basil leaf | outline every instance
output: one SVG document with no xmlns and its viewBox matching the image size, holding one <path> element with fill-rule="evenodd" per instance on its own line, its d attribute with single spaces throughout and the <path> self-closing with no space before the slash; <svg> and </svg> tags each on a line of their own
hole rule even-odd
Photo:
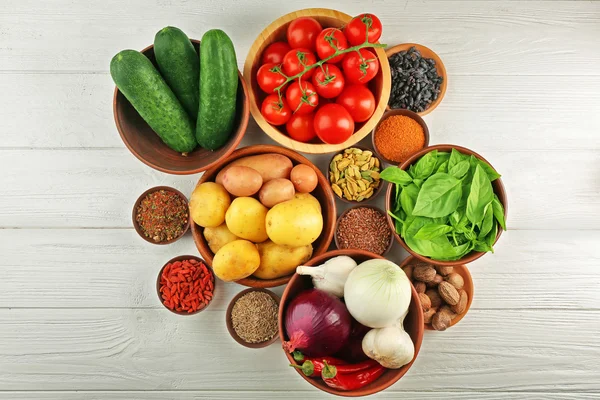
<svg viewBox="0 0 600 400">
<path fill-rule="evenodd" d="M 389 210 L 388 211 L 388 215 L 390 215 L 393 219 L 402 223 L 404 223 L 404 220 L 402 219 L 397 215 Z"/>
<path fill-rule="evenodd" d="M 425 155 L 415 164 L 414 173 L 415 178 L 425 179 L 429 177 L 434 171 L 435 166 L 437 161 L 437 150 L 433 150 Z"/>
<path fill-rule="evenodd" d="M 461 185 L 461 181 L 445 173 L 437 173 L 425 181 L 419 193 L 413 212 L 414 215 L 431 217 L 431 218 L 447 216 L 457 209 L 462 194 Z"/>
<path fill-rule="evenodd" d="M 498 224 L 494 223 L 491 231 L 486 238 L 486 242 L 491 248 L 494 244 L 497 236 L 498 230 Z"/>
<path fill-rule="evenodd" d="M 474 244 L 474 250 L 480 252 L 492 252 L 493 254 L 493 248 L 483 241 L 475 241 Z"/>
<path fill-rule="evenodd" d="M 407 245 L 414 251 L 421 255 L 441 260 L 449 259 L 455 257 L 455 252 L 453 247 L 446 236 L 442 235 L 430 240 L 420 240 L 408 235 L 405 240 Z"/>
<path fill-rule="evenodd" d="M 430 224 L 422 227 L 414 236 L 415 240 L 416 239 L 430 240 L 450 232 L 454 229 L 450 226 L 442 224 Z"/>
<path fill-rule="evenodd" d="M 504 217 L 504 209 L 501 203 L 496 195 L 494 193 L 494 198 L 492 201 L 492 206 L 493 214 L 496 219 L 502 228 L 503 230 L 507 230 L 506 225 Z"/>
<path fill-rule="evenodd" d="M 403 209 L 408 216 L 412 216 L 414 208 L 419 192 L 419 190 L 416 185 L 412 184 L 402 190 L 400 197 L 400 203 Z"/>
<path fill-rule="evenodd" d="M 415 164 L 413 164 L 409 167 L 408 171 L 409 175 L 413 178 L 417 177 L 416 176 L 415 171 Z"/>
<path fill-rule="evenodd" d="M 405 238 L 408 236 L 407 232 L 409 227 L 410 227 L 417 217 L 411 215 L 406 217 L 404 224 L 402 227 L 401 234 L 402 237 Z"/>
<path fill-rule="evenodd" d="M 412 179 L 410 175 L 405 171 L 399 168 L 394 166 L 390 166 L 383 170 L 380 175 L 380 178 L 387 181 L 405 186 L 411 183 Z"/>
<path fill-rule="evenodd" d="M 450 155 L 449 160 L 448 168 L 451 169 L 457 164 L 462 161 L 468 159 L 468 156 L 464 155 L 455 149 L 453 148 Z"/>
<path fill-rule="evenodd" d="M 470 241 L 473 241 L 477 239 L 477 235 L 472 231 L 468 229 L 465 229 L 462 233 L 464 234 L 466 239 Z"/>
<path fill-rule="evenodd" d="M 460 259 L 472 250 L 473 250 L 473 242 L 467 242 L 457 246 L 453 247 L 454 255 L 449 259 Z"/>
<path fill-rule="evenodd" d="M 442 165 L 448 161 L 450 157 L 450 153 L 444 152 L 438 152 L 437 155 L 436 164 L 434 168 L 434 171 L 439 171 L 439 170 L 442 166 Z M 446 171 L 441 171 L 444 172 L 448 172 Z"/>
<path fill-rule="evenodd" d="M 395 186 L 395 201 L 396 205 L 395 209 L 401 208 L 400 207 L 400 196 L 402 189 L 401 185 L 400 185 L 396 183 Z"/>
<path fill-rule="evenodd" d="M 415 179 L 414 178 L 413 182 L 417 187 L 418 188 L 420 189 L 421 188 L 424 181 L 422 180 L 424 179 L 417 179 L 419 178 Z"/>
<path fill-rule="evenodd" d="M 478 225 L 483 219 L 486 205 L 493 200 L 494 195 L 491 183 L 487 175 L 480 165 L 477 164 L 471 185 L 470 192 L 467 201 L 466 214 L 470 222 Z"/>
<path fill-rule="evenodd" d="M 480 159 L 476 160 L 478 161 L 479 165 L 483 168 L 487 175 L 491 182 L 501 177 L 501 175 L 486 162 Z"/>
<path fill-rule="evenodd" d="M 483 221 L 482 221 L 479 234 L 478 233 L 478 238 L 482 240 L 485 238 L 492 229 L 492 225 L 494 224 L 494 218 L 492 208 L 492 202 L 490 202 L 485 208 Z"/>
<path fill-rule="evenodd" d="M 436 172 L 440 172 L 447 173 L 448 171 L 448 161 L 444 161 L 436 170 Z"/>
<path fill-rule="evenodd" d="M 470 166 L 469 161 L 464 160 L 462 161 L 461 161 L 455 165 L 448 171 L 449 175 L 450 175 L 458 179 L 462 178 L 469 170 Z"/>
</svg>

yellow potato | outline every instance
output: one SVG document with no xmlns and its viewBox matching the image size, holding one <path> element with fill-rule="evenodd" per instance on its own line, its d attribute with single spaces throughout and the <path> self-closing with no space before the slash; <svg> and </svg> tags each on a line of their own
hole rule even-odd
<svg viewBox="0 0 600 400">
<path fill-rule="evenodd" d="M 317 239 L 321 233 L 323 228 L 323 218 L 320 209 L 315 206 L 316 199 L 310 197 L 296 198 L 276 205 L 267 213 L 266 224 L 268 237 L 276 244 L 296 247 L 309 245 Z"/>
<path fill-rule="evenodd" d="M 222 183 L 226 171 L 233 166 L 244 166 L 249 167 L 257 171 L 262 176 L 263 182 L 267 182 L 273 179 L 282 178 L 289 178 L 293 165 L 291 160 L 282 154 L 270 153 L 252 156 L 243 157 L 232 162 L 222 169 L 217 175 L 215 179 L 216 183 Z"/>
<path fill-rule="evenodd" d="M 210 249 L 213 253 L 217 253 L 220 248 L 227 244 L 231 242 L 240 239 L 228 230 L 226 223 L 224 223 L 216 227 L 208 227 L 204 229 L 203 233 L 204 237 L 207 241 L 208 245 Z"/>
<path fill-rule="evenodd" d="M 257 200 L 250 197 L 237 197 L 231 204 L 226 213 L 225 218 L 228 229 L 235 235 L 243 239 L 246 239 L 256 243 L 264 241 L 268 239 L 265 223 L 268 209 Z"/>
<path fill-rule="evenodd" d="M 225 214 L 231 203 L 229 194 L 222 185 L 217 184 L 213 182 L 206 182 L 197 186 L 192 193 L 189 203 L 190 213 L 193 221 L 197 224 L 203 227 L 216 227 L 222 224 L 225 220 Z"/>
<path fill-rule="evenodd" d="M 223 185 L 228 192 L 235 196 L 243 197 L 244 196 L 251 196 L 259 191 L 263 183 L 262 176 L 255 170 L 249 167 L 243 166 L 234 166 L 228 168 L 223 177 Z"/>
<path fill-rule="evenodd" d="M 235 240 L 222 247 L 215 255 L 212 267 L 214 272 L 217 277 L 224 281 L 235 281 L 246 277 L 252 274 L 260 265 L 260 258 L 259 253 L 255 244 L 246 240 Z"/>
<path fill-rule="evenodd" d="M 252 274 L 259 279 L 273 279 L 288 275 L 294 272 L 297 266 L 302 265 L 311 258 L 313 250 L 312 245 L 294 247 L 278 245 L 269 240 L 257 245 L 260 258 L 260 267 Z"/>
<path fill-rule="evenodd" d="M 270 208 L 284 201 L 290 200 L 294 197 L 295 191 L 293 183 L 289 179 L 277 178 L 279 179 L 274 179 L 264 184 L 260 190 L 259 194 L 259 198 L 262 204 L 269 208 Z"/>
<path fill-rule="evenodd" d="M 317 208 L 320 213 L 322 209 L 320 203 L 315 197 L 308 193 L 296 193 L 294 197 L 296 199 L 306 200 L 316 207 Z"/>
</svg>

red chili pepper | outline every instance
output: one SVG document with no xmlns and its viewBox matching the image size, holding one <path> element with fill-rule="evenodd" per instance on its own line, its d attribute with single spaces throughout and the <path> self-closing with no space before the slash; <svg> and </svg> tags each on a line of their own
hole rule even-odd
<svg viewBox="0 0 600 400">
<path fill-rule="evenodd" d="M 359 363 L 338 365 L 329 363 L 331 365 L 336 365 L 337 373 L 340 374 L 348 374 L 353 373 L 374 367 L 380 365 L 377 361 L 370 359 Z"/>
<path fill-rule="evenodd" d="M 326 361 L 330 365 L 337 365 L 339 366 L 347 364 L 344 360 L 329 356 L 321 357 L 310 357 L 304 356 L 300 351 L 293 351 L 293 358 L 298 362 L 304 362 L 300 365 L 290 364 L 291 367 L 297 368 L 301 370 L 306 376 L 313 377 L 320 377 Z"/>
<path fill-rule="evenodd" d="M 386 368 L 380 365 L 373 366 L 373 367 L 352 373 L 344 374 L 338 373 L 336 366 L 330 365 L 325 361 L 325 366 L 322 371 L 322 379 L 328 386 L 340 390 L 349 391 L 359 389 L 371 383 L 381 376 L 385 372 Z"/>
</svg>

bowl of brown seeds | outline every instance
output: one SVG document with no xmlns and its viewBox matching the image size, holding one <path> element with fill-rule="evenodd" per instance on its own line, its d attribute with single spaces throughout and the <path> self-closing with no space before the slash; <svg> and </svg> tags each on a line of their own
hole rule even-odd
<svg viewBox="0 0 600 400">
<path fill-rule="evenodd" d="M 359 205 L 351 208 L 342 213 L 338 219 L 336 225 L 334 240 L 337 248 L 341 250 L 346 249 L 355 249 L 368 251 L 380 255 L 384 255 L 389 252 L 393 244 L 393 233 L 390 228 L 384 212 L 380 209 L 374 206 L 368 205 Z"/>
<path fill-rule="evenodd" d="M 269 290 L 256 288 L 249 288 L 238 293 L 230 302 L 226 312 L 226 320 L 227 328 L 231 336 L 235 341 L 244 346 L 250 348 L 263 348 L 275 342 L 278 338 L 278 315 L 280 298 L 275 294 Z"/>
</svg>

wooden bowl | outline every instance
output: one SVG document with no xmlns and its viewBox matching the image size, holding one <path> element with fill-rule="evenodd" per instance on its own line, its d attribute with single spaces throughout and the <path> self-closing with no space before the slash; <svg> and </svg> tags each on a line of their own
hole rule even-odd
<svg viewBox="0 0 600 400">
<path fill-rule="evenodd" d="M 427 109 L 418 113 L 421 116 L 427 115 L 435 109 L 441 102 L 447 90 L 447 75 L 445 67 L 440 57 L 430 49 L 422 45 L 414 43 L 406 43 L 404 44 L 400 44 L 386 49 L 386 54 L 388 58 L 394 54 L 398 53 L 398 52 L 407 50 L 414 46 L 420 51 L 421 55 L 425 58 L 429 58 L 434 59 L 438 75 L 443 78 L 443 80 L 440 86 L 440 92 L 437 99 L 431 103 Z M 386 109 L 390 109 L 389 104 Z"/>
<path fill-rule="evenodd" d="M 206 309 L 210 304 L 214 298 L 214 294 L 216 290 L 216 281 L 214 273 L 209 263 L 202 259 L 196 256 L 188 255 L 181 255 L 173 258 L 163 265 L 158 274 L 157 279 L 156 287 L 157 293 L 159 300 L 164 307 L 169 311 L 175 314 L 185 316 L 194 315 Z M 172 310 L 165 306 L 160 292 L 160 278 L 162 274 L 165 267 L 169 264 L 178 261 L 182 261 L 184 260 L 195 260 L 202 263 L 206 266 L 212 277 L 214 287 L 213 290 L 213 296 L 209 302 L 205 305 L 194 312 L 190 313 L 186 312 L 181 312 L 174 310 Z"/>
<path fill-rule="evenodd" d="M 113 104 L 113 111 L 116 125 L 120 135 L 127 148 L 141 161 L 154 169 L 171 174 L 183 175 L 201 172 L 216 164 L 219 160 L 231 154 L 239 144 L 245 134 L 249 118 L 249 109 L 248 96 L 246 84 L 238 70 L 239 78 L 235 125 L 234 129 L 228 141 L 218 150 L 212 151 L 199 147 L 185 156 L 169 148 L 148 125 L 119 90 L 115 88 Z M 157 67 L 152 44 L 141 51 Z M 198 52 L 200 42 L 196 40 L 191 40 Z"/>
<path fill-rule="evenodd" d="M 296 369 L 297 373 L 305 380 L 318 389 L 336 395 L 348 397 L 356 397 L 374 394 L 387 388 L 402 378 L 415 361 L 420 349 L 424 332 L 423 323 L 423 314 L 421 306 L 416 290 L 411 285 L 412 293 L 412 300 L 409 307 L 409 311 L 404 321 L 404 328 L 413 341 L 415 349 L 413 360 L 399 369 L 389 369 L 374 382 L 360 389 L 352 391 L 341 391 L 327 386 L 322 380 L 305 376 L 300 370 Z M 300 292 L 313 287 L 311 277 L 294 274 L 282 295 L 279 312 L 279 335 L 282 342 L 288 340 L 284 325 L 284 318 L 286 307 Z M 358 263 L 375 258 L 384 258 L 372 253 L 360 250 L 334 250 L 314 258 L 304 265 L 312 266 L 318 265 L 336 256 L 345 255 L 351 257 Z M 290 353 L 284 353 L 291 364 L 297 364 Z"/>
<path fill-rule="evenodd" d="M 487 253 L 472 251 L 459 260 L 449 261 L 444 261 L 434 260 L 416 253 L 410 248 L 396 231 L 394 222 L 391 216 L 386 212 L 392 209 L 392 196 L 395 196 L 395 185 L 388 184 L 385 197 L 386 214 L 389 225 L 392 229 L 397 242 L 408 252 L 413 256 L 422 261 L 433 265 L 446 266 L 452 266 L 466 264 L 476 260 Z M 457 145 L 441 144 L 427 147 L 412 155 L 410 158 L 400 165 L 401 169 L 406 170 L 428 152 L 434 150 L 449 152 L 454 148 L 464 154 L 468 155 L 472 155 L 486 162 L 491 166 L 492 164 L 476 152 Z M 498 197 L 504 208 L 504 215 L 506 220 L 507 212 L 507 198 L 502 179 L 498 177 L 492 184 L 494 192 Z M 502 228 L 498 225 L 498 233 L 494 243 L 495 244 L 503 232 Z"/>
<path fill-rule="evenodd" d="M 313 244 L 313 256 L 317 256 L 325 252 L 333 239 L 336 215 L 336 209 L 334 195 L 329 183 L 319 169 L 307 159 L 294 151 L 277 146 L 269 145 L 258 145 L 241 148 L 235 151 L 226 159 L 221 160 L 209 170 L 204 173 L 198 182 L 198 185 L 205 182 L 214 181 L 219 171 L 233 161 L 243 157 L 269 153 L 275 153 L 284 155 L 291 159 L 293 165 L 302 164 L 310 166 L 316 172 L 318 179 L 317 188 L 311 193 L 321 204 L 323 216 L 323 230 L 321 234 Z M 203 258 L 212 263 L 214 254 L 210 249 L 203 233 L 203 228 L 191 221 L 191 227 L 194 241 Z M 242 285 L 258 288 L 268 288 L 286 284 L 293 274 L 282 277 L 268 280 L 256 278 L 252 276 L 236 281 Z"/>
<path fill-rule="evenodd" d="M 338 236 L 338 230 L 340 221 L 346 216 L 349 211 L 354 209 L 361 208 L 369 208 L 374 210 L 378 212 L 385 217 L 385 212 L 379 208 L 375 206 L 370 205 L 366 205 L 361 204 L 350 208 L 343 212 L 338 218 L 336 222 L 334 240 L 336 247 L 340 250 L 346 250 L 348 249 L 341 248 L 339 243 Z M 394 241 L 393 238 L 393 232 L 391 231 L 390 239 L 389 243 L 386 249 L 380 256 L 385 256 L 391 249 Z M 389 229 L 389 224 L 388 227 Z"/>
<path fill-rule="evenodd" d="M 244 76 L 247 82 L 249 90 L 250 108 L 252 115 L 262 130 L 274 140 L 284 146 L 300 152 L 319 154 L 339 151 L 352 146 L 367 136 L 381 117 L 388 103 L 391 85 L 391 78 L 389 64 L 383 48 L 371 49 L 375 51 L 380 63 L 379 73 L 368 84 L 377 102 L 376 108 L 371 118 L 365 122 L 355 125 L 355 132 L 348 140 L 339 144 L 326 144 L 321 142 L 305 143 L 294 140 L 278 128 L 268 123 L 263 117 L 260 110 L 262 101 L 266 96 L 260 89 L 257 83 L 256 74 L 260 66 L 261 56 L 264 49 L 273 42 L 285 40 L 288 25 L 296 18 L 306 16 L 314 18 L 325 28 L 330 27 L 340 28 L 349 22 L 352 17 L 344 13 L 334 10 L 322 8 L 312 8 L 295 11 L 280 17 L 264 29 L 259 35 L 250 49 L 244 65 Z"/>
<path fill-rule="evenodd" d="M 170 244 L 178 240 L 185 235 L 185 233 L 189 230 L 191 218 L 188 211 L 188 222 L 180 236 L 177 237 L 170 240 L 160 242 L 156 242 L 149 238 L 145 236 L 139 224 L 136 219 L 137 210 L 142 200 L 149 194 L 161 190 L 170 191 L 175 193 L 181 197 L 185 201 L 186 205 L 189 203 L 185 195 L 176 189 L 171 187 L 165 186 L 157 186 L 149 189 L 142 193 L 138 198 L 134 204 L 132 212 L 132 220 L 134 228 L 141 238 L 150 243 L 158 245 L 165 245 Z"/>
<path fill-rule="evenodd" d="M 468 269 L 465 265 L 454 265 L 453 268 L 453 272 L 457 273 L 463 278 L 464 282 L 463 291 L 464 289 L 468 296 L 468 300 L 466 308 L 464 312 L 455 316 L 451 321 L 450 326 L 451 327 L 455 325 L 462 320 L 469 310 L 472 303 L 474 293 L 472 277 Z M 400 266 L 403 267 L 418 264 L 423 262 L 413 256 L 408 256 L 402 263 Z M 425 330 L 437 331 L 432 327 L 431 323 L 424 323 Z M 411 282 L 414 280 L 410 276 Z"/>
<path fill-rule="evenodd" d="M 404 109 L 393 109 L 385 112 L 381 120 L 377 124 L 373 130 L 373 134 L 371 135 L 372 145 L 375 152 L 379 159 L 384 161 L 389 164 L 398 165 L 398 161 L 391 160 L 383 156 L 376 145 L 375 138 L 376 132 L 381 122 L 391 116 L 397 115 L 401 115 L 409 117 L 417 122 L 422 127 L 425 139 L 423 148 L 429 146 L 430 134 L 427 126 L 424 120 L 416 113 L 412 111 Z"/>
<path fill-rule="evenodd" d="M 335 197 L 343 202 L 356 205 L 365 203 L 376 198 L 382 190 L 383 186 L 385 186 L 383 180 L 380 180 L 379 186 L 373 193 L 371 197 L 362 201 L 349 200 L 344 197 L 340 197 L 334 193 Z M 383 168 L 382 160 L 376 153 L 373 149 L 362 146 L 353 145 L 351 148 L 357 148 L 363 150 L 373 151 L 373 157 L 378 158 L 380 163 L 380 173 Z M 331 187 L 331 171 L 329 166 L 333 160 L 333 158 L 339 154 L 343 154 L 345 151 L 338 151 L 330 158 L 329 163 L 327 169 L 327 179 Z"/>
<path fill-rule="evenodd" d="M 243 346 L 254 349 L 267 347 L 279 339 L 279 335 L 275 335 L 272 339 L 263 342 L 257 343 L 249 343 L 243 340 L 234 330 L 231 316 L 233 308 L 238 299 L 246 294 L 254 291 L 263 292 L 269 295 L 276 303 L 279 307 L 280 302 L 280 298 L 274 293 L 269 290 L 264 289 L 260 288 L 250 288 L 242 291 L 235 296 L 230 302 L 226 311 L 226 323 L 227 329 L 233 339 L 238 343 Z"/>
</svg>

